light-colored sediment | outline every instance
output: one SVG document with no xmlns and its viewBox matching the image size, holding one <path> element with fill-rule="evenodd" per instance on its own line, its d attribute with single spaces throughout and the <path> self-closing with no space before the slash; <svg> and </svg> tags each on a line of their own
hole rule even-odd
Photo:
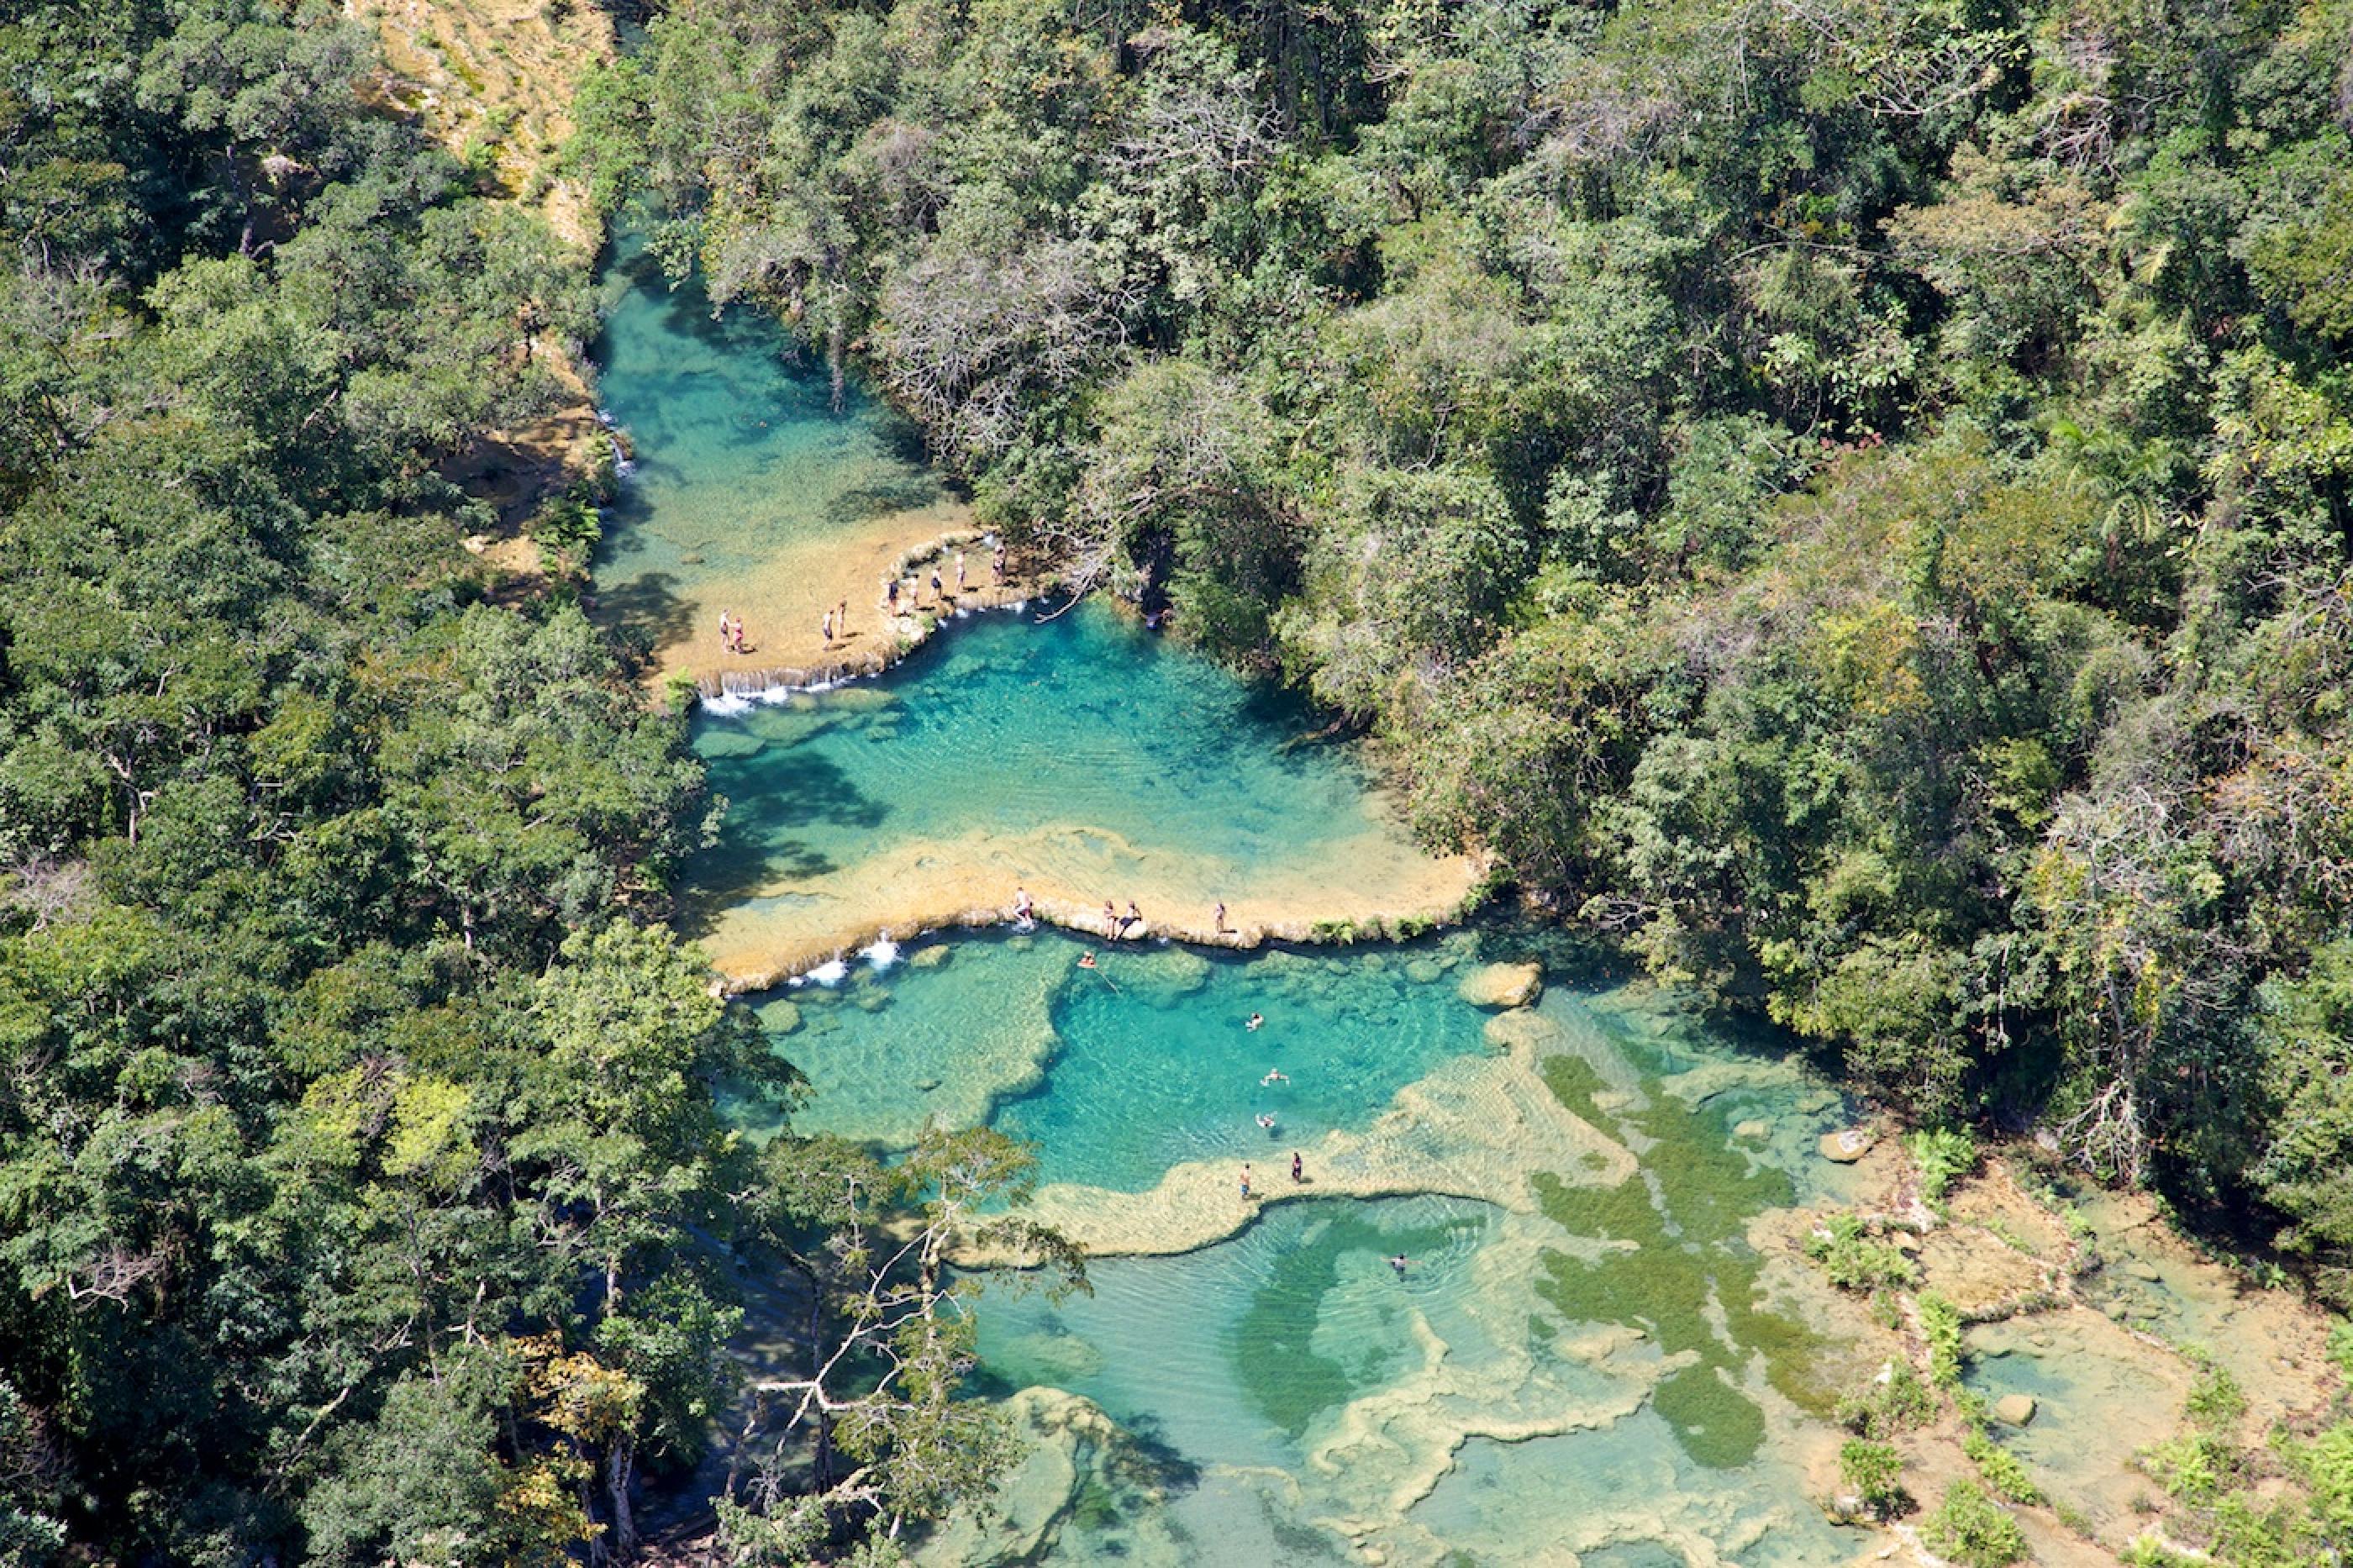
<svg viewBox="0 0 2353 1568">
<path fill-rule="evenodd" d="M 1027 888 L 1041 921 L 1109 941 L 1102 908 L 1108 889 L 1138 901 L 1147 923 L 1130 942 L 1166 937 L 1198 945 L 1248 949 L 1270 941 L 1313 942 L 1345 935 L 1375 936 L 1456 919 L 1480 882 L 1482 864 L 1469 857 L 1433 858 L 1415 847 L 1376 796 L 1360 834 L 1318 846 L 1314 859 L 1285 866 L 1259 860 L 1246 866 L 1176 846 L 1144 845 L 1080 824 L 1016 833 L 976 828 L 955 838 L 891 844 L 871 858 L 813 875 L 777 874 L 768 883 L 740 891 L 695 933 L 730 992 L 763 989 L 889 934 L 901 940 L 931 930 L 993 925 L 1012 920 L 1015 889 Z M 1221 898 L 1229 902 L 1227 931 L 1217 931 L 1213 913 Z"/>
<path fill-rule="evenodd" d="M 881 673 L 958 616 L 1035 600 L 1048 585 L 1034 577 L 1014 577 L 1002 585 L 992 584 L 990 553 L 965 507 L 944 499 L 934 506 L 888 512 L 807 541 L 783 541 L 759 567 L 718 580 L 685 577 L 674 584 L 678 629 L 656 644 L 651 675 L 658 684 L 682 679 L 705 697 L 805 689 Z M 748 652 L 737 654 L 724 648 L 717 627 L 723 610 L 744 623 Z M 881 588 L 891 578 L 901 581 L 900 614 L 889 615 Z M 847 614 L 830 642 L 822 634 L 826 612 L 846 603 Z M 954 585 L 954 560 L 959 549 L 965 552 L 968 584 L 961 593 Z M 928 584 L 934 564 L 939 565 L 944 595 L 935 599 Z"/>
<path fill-rule="evenodd" d="M 1063 1182 L 1042 1186 L 1027 1209 L 1030 1216 L 1060 1231 L 1093 1256 L 1168 1255 L 1198 1249 L 1242 1230 L 1268 1205 L 1293 1200 L 1434 1194 L 1480 1201 L 1517 1215 L 1540 1212 L 1532 1173 L 1546 1169 L 1578 1184 L 1611 1186 L 1633 1177 L 1638 1166 L 1632 1152 L 1565 1107 L 1540 1077 L 1539 1062 L 1549 1044 L 1533 1028 L 1503 1055 L 1453 1058 L 1398 1093 L 1391 1107 L 1363 1131 L 1335 1130 L 1300 1147 L 1308 1180 L 1293 1184 L 1287 1174 L 1291 1144 L 1270 1144 L 1265 1161 L 1252 1164 L 1252 1197 L 1240 1194 L 1240 1162 L 1189 1162 L 1176 1165 L 1147 1193 L 1124 1193 Z M 974 1265 L 1006 1260 L 972 1247 L 962 1260 Z M 1554 1236 L 1553 1245 L 1574 1250 L 1577 1243 Z"/>
</svg>

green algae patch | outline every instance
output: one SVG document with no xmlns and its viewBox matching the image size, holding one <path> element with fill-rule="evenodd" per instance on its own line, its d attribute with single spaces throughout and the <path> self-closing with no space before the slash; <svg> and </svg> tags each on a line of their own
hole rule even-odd
<svg viewBox="0 0 2353 1568">
<path fill-rule="evenodd" d="M 1445 1245 L 1449 1234 L 1443 1226 L 1385 1228 L 1353 1208 L 1340 1210 L 1309 1242 L 1280 1257 L 1268 1281 L 1253 1292 L 1231 1335 L 1231 1355 L 1246 1396 L 1257 1413 L 1294 1439 L 1303 1436 L 1315 1418 L 1390 1379 L 1402 1357 L 1388 1335 L 1355 1335 L 1357 1353 L 1352 1363 L 1318 1352 L 1312 1343 L 1327 1297 L 1341 1285 L 1341 1260 L 1350 1253 L 1382 1257 L 1433 1251 Z"/>
<path fill-rule="evenodd" d="M 1533 1178 L 1543 1213 L 1571 1234 L 1613 1244 L 1593 1258 L 1555 1249 L 1545 1254 L 1539 1294 L 1571 1320 L 1641 1324 L 1668 1356 L 1693 1358 L 1659 1384 L 1652 1402 L 1694 1462 L 1715 1468 L 1736 1468 L 1753 1460 L 1765 1436 L 1765 1414 L 1739 1385 L 1751 1361 L 1761 1357 L 1768 1383 L 1802 1409 L 1825 1414 L 1833 1396 L 1810 1373 L 1820 1342 L 1810 1328 L 1757 1303 L 1761 1261 L 1745 1239 L 1748 1221 L 1760 1212 L 1794 1204 L 1797 1184 L 1786 1172 L 1758 1163 L 1732 1143 L 1725 1113 L 1708 1108 L 1714 1095 L 1686 1099 L 1662 1091 L 1630 1098 L 1611 1087 L 1591 1059 L 1563 1053 L 1543 1062 L 1544 1080 L 1564 1106 L 1638 1150 L 1672 1151 L 1672 1158 L 1644 1159 L 1644 1177 L 1605 1188 L 1572 1184 L 1549 1173 Z M 1641 1053 L 1636 1041 L 1614 1042 L 1631 1057 Z"/>
</svg>

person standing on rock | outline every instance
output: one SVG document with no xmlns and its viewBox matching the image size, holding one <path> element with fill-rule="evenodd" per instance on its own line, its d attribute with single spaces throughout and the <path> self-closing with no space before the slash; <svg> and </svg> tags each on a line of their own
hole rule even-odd
<svg viewBox="0 0 2353 1568">
<path fill-rule="evenodd" d="M 1240 1179 L 1240 1190 L 1241 1198 L 1246 1202 L 1251 1198 L 1251 1176 L 1250 1164 L 1246 1163 L 1242 1165 Z"/>
<path fill-rule="evenodd" d="M 1292 1178 L 1295 1184 L 1303 1184 L 1305 1180 L 1303 1173 L 1303 1162 L 1299 1152 L 1294 1151 L 1292 1155 L 1291 1169 Z"/>
<path fill-rule="evenodd" d="M 822 618 L 821 631 L 824 646 L 829 649 L 835 645 L 835 618 L 833 610 L 828 608 Z"/>
<path fill-rule="evenodd" d="M 935 563 L 931 574 L 930 584 L 934 605 L 944 607 L 945 603 L 942 579 L 938 566 Z"/>
<path fill-rule="evenodd" d="M 894 616 L 898 614 L 900 593 L 900 581 L 894 576 L 885 580 L 884 592 L 884 603 L 889 614 Z"/>
<path fill-rule="evenodd" d="M 1007 553 L 1004 546 L 1000 543 L 994 548 L 992 559 L 992 572 L 996 585 L 1002 586 L 1006 581 L 1007 572 Z"/>
<path fill-rule="evenodd" d="M 1215 905 L 1213 915 L 1213 931 L 1218 935 L 1229 934 L 1227 920 L 1227 907 L 1220 901 Z"/>
<path fill-rule="evenodd" d="M 956 553 L 955 563 L 955 578 L 959 595 L 964 593 L 966 584 L 966 567 L 965 552 L 959 550 Z"/>
<path fill-rule="evenodd" d="M 845 641 L 848 636 L 847 624 L 847 603 L 846 599 L 838 603 L 836 609 L 836 632 Z"/>
</svg>

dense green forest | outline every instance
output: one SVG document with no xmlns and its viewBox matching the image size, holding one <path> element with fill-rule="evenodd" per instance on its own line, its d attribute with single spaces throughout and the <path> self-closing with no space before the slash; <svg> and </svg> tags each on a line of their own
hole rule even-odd
<svg viewBox="0 0 2353 1568">
<path fill-rule="evenodd" d="M 2196 0 L 1670 0 L 1638 5 L 1419 0 L 1155 6 L 988 0 L 803 7 L 683 0 L 585 95 L 579 161 L 609 202 L 644 201 L 674 261 L 702 266 L 716 297 L 770 308 L 835 360 L 861 358 L 972 484 L 986 516 L 1094 585 L 1172 609 L 1176 631 L 1229 659 L 1288 676 L 1388 737 L 1430 841 L 1493 849 L 1508 879 L 1666 975 L 1820 1041 L 1883 1100 L 1921 1119 L 1988 1118 L 2111 1180 L 2150 1182 L 2353 1302 L 2353 748 L 2347 737 L 2353 611 L 2353 6 Z"/>
<path fill-rule="evenodd" d="M 1004 1459 L 985 1411 L 951 1403 L 968 1352 L 937 1249 L 970 1205 L 1026 1181 L 1026 1156 L 987 1133 L 936 1141 L 889 1173 L 860 1151 L 784 1136 L 755 1152 L 723 1123 L 719 1096 L 781 1097 L 790 1076 L 661 921 L 671 876 L 716 816 L 677 709 L 658 708 L 566 593 L 498 595 L 457 540 L 491 521 L 436 475 L 481 429 L 547 405 L 549 354 L 575 351 L 593 321 L 587 263 L 370 100 L 370 35 L 334 16 L 254 0 L 11 6 L 0 35 L 0 1563 L 525 1564 L 628 1554 L 639 1471 L 691 1466 L 731 1397 L 743 1279 L 795 1280 L 812 1379 L 758 1405 L 721 1501 L 748 1561 L 780 1561 L 942 1508 Z M 870 1250 L 912 1225 L 930 1247 Z"/>
<path fill-rule="evenodd" d="M 1914 1118 L 1988 1121 L 2253 1240 L 2341 1306 L 2353 1287 L 2353 5 L 2099 0 L 1672 0 L 1644 7 L 1350 1 L 1200 8 L 923 0 L 823 6 L 680 0 L 584 96 L 575 164 L 721 300 L 775 310 L 837 363 L 864 363 L 1020 545 L 1090 586 L 1173 608 L 1176 631 L 1222 658 L 1295 680 L 1384 736 L 1431 842 L 1492 849 L 1500 875 L 1661 973 L 1792 1027 Z M 277 0 L 58 0 L 0 16 L 0 1561 L 546 1563 L 627 1554 L 640 1471 L 684 1472 L 723 1409 L 748 1424 L 716 1509 L 735 1561 L 892 1560 L 897 1529 L 985 1486 L 1008 1455 L 985 1408 L 955 1398 L 971 1348 L 946 1239 L 1029 1175 L 1023 1153 L 987 1133 L 933 1139 L 901 1164 L 789 1133 L 756 1150 L 727 1130 L 722 1097 L 789 1100 L 791 1079 L 665 924 L 673 877 L 717 813 L 684 731 L 558 584 L 519 594 L 456 546 L 490 518 L 438 476 L 446 458 L 556 396 L 547 366 L 593 329 L 587 264 L 385 109 L 364 29 Z M 807 1371 L 738 1404 L 727 1339 L 749 1279 L 781 1279 L 807 1310 Z M 2233 1562 L 2296 1563 L 2306 1525 L 2217 1516 Z"/>
</svg>

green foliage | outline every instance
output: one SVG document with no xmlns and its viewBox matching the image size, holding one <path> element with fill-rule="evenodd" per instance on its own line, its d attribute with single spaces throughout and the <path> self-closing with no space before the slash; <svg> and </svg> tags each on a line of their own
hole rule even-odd
<svg viewBox="0 0 2353 1568">
<path fill-rule="evenodd" d="M 1938 1400 L 1932 1387 L 1922 1381 L 1907 1362 L 1896 1360 L 1889 1362 L 1882 1376 L 1862 1393 L 1843 1397 L 1837 1405 L 1836 1417 L 1841 1425 L 1865 1436 L 1880 1439 L 1930 1423 L 1938 1413 Z"/>
<path fill-rule="evenodd" d="M 1957 1125 L 1994 1101 L 2026 1110 L 2071 1164 L 2274 1225 L 2284 1254 L 2340 1294 L 2353 1263 L 2340 947 L 2353 912 L 2348 738 L 2347 249 L 2352 207 L 2336 14 L 2152 12 L 2119 27 L 2044 3 L 1964 16 L 1831 3 L 1804 17 L 1715 0 L 1653 9 L 1525 8 L 1499 28 L 1353 1 L 1268 25 L 1214 8 L 1114 26 L 1032 0 L 956 9 L 900 1 L 853 12 L 671 7 L 583 93 L 574 161 L 607 202 L 642 198 L 670 265 L 701 267 L 715 298 L 772 308 L 833 362 L 859 352 L 1008 533 L 1070 564 L 1075 583 L 1176 606 L 1177 629 L 1237 662 L 1280 670 L 1391 740 L 1417 828 L 1438 844 L 1476 847 L 1664 977 L 1824 1043 L 1871 1094 L 1931 1125 Z M 75 313 L 63 308 L 13 379 L 24 422 L 72 418 Z M 89 171 L 61 184 L 42 232 L 111 235 L 135 180 Z M 26 789 L 56 809 L 102 784 L 28 756 Z M 2142 106 L 2119 115 L 2086 70 Z"/>
<path fill-rule="evenodd" d="M 567 603 L 489 604 L 459 540 L 480 516 L 438 473 L 485 430 L 544 411 L 560 387 L 547 350 L 585 340 L 595 321 L 584 259 L 521 210 L 473 198 L 446 155 L 362 100 L 366 35 L 325 9 L 232 0 L 100 7 L 67 1 L 0 26 L 0 119 L 12 146 L 0 192 L 9 275 L 0 289 L 0 1560 L 557 1563 L 633 1550 L 640 1466 L 690 1468 L 735 1384 L 733 1284 L 769 1241 L 745 1220 L 762 1170 L 717 1111 L 721 1092 L 764 1102 L 791 1078 L 667 925 L 670 879 L 713 812 L 676 706 L 650 706 L 602 635 Z M 902 1516 L 936 1509 L 1002 1462 L 955 1397 L 969 1356 L 952 1331 L 921 1358 L 923 1428 L 886 1413 L 857 1439 L 879 1462 L 931 1445 L 892 1491 Z M 997 1196 L 1018 1185 L 1015 1152 L 967 1147 L 873 1185 L 868 1212 L 809 1221 L 796 1242 L 822 1250 L 839 1222 L 870 1243 L 969 1176 Z M 584 555 L 595 540 L 584 494 L 540 520 L 543 539 Z M 841 1369 L 872 1386 L 876 1356 Z"/>
<path fill-rule="evenodd" d="M 1840 1450 L 1840 1471 L 1842 1481 L 1873 1516 L 1885 1520 L 1909 1510 L 1913 1501 L 1901 1484 L 1903 1459 L 1895 1448 L 1888 1443 L 1856 1438 L 1846 1441 Z"/>
<path fill-rule="evenodd" d="M 583 497 L 568 494 L 552 499 L 531 522 L 527 531 L 543 549 L 554 551 L 578 565 L 586 565 L 602 537 L 602 523 L 596 508 Z"/>
<path fill-rule="evenodd" d="M 1837 1213 L 1827 1216 L 1822 1226 L 1806 1239 L 1806 1257 L 1822 1267 L 1831 1281 L 1842 1289 L 1867 1292 L 1888 1287 L 1908 1286 L 1916 1279 L 1916 1270 L 1910 1258 L 1893 1244 L 1874 1238 L 1862 1216 L 1852 1213 Z"/>
<path fill-rule="evenodd" d="M 2247 1408 L 2246 1397 L 2231 1373 L 2209 1352 L 2194 1348 L 2185 1352 L 2200 1372 L 2186 1402 L 2185 1414 L 2195 1426 L 2224 1435 L 2233 1430 Z"/>
<path fill-rule="evenodd" d="M 1973 1481 L 1963 1479 L 1953 1483 L 1939 1506 L 1921 1525 L 1923 1538 L 1939 1556 L 1968 1568 L 2004 1568 L 2025 1558 L 2026 1544 L 2021 1526 Z"/>
<path fill-rule="evenodd" d="M 1945 1200 L 1954 1181 L 1975 1171 L 1979 1154 L 1973 1136 L 1966 1128 L 1938 1128 L 1915 1131 L 1905 1141 L 1918 1172 L 1922 1201 L 1941 1216 L 1945 1212 Z"/>
<path fill-rule="evenodd" d="M 2041 1503 L 2044 1499 L 2020 1459 L 1981 1430 L 1973 1428 L 1963 1435 L 1963 1449 L 1996 1495 L 2012 1503 L 2030 1505 Z"/>
<path fill-rule="evenodd" d="M 1916 1300 L 1917 1313 L 1929 1355 L 1929 1382 L 1936 1387 L 1954 1395 L 1960 1393 L 1963 1360 L 1962 1326 L 1959 1310 L 1947 1298 L 1934 1292 L 1923 1292 Z"/>
</svg>

